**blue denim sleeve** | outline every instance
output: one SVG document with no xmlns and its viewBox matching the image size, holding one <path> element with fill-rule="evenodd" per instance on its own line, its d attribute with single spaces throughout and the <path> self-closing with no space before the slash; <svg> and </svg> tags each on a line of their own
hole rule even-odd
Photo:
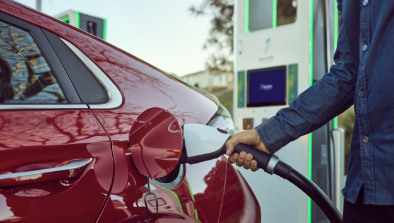
<svg viewBox="0 0 394 223">
<path fill-rule="evenodd" d="M 264 144 L 270 153 L 274 153 L 290 142 L 295 140 L 300 137 L 317 129 L 336 116 L 340 114 L 352 105 L 354 101 L 354 96 L 357 79 L 357 69 L 354 62 L 344 27 L 343 22 L 341 22 L 339 35 L 337 43 L 337 49 L 334 56 L 335 63 L 330 69 L 329 73 L 325 74 L 320 80 L 299 95 L 300 96 L 287 107 L 280 110 L 277 114 L 255 128 Z"/>
</svg>

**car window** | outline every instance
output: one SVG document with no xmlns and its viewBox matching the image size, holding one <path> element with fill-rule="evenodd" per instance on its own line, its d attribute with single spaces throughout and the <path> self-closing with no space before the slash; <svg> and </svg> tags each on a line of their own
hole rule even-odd
<svg viewBox="0 0 394 223">
<path fill-rule="evenodd" d="M 56 79 L 52 71 L 33 38 L 29 32 L 4 22 L 0 20 L 0 103 L 7 104 L 36 103 L 67 103 L 65 96 Z"/>
<path fill-rule="evenodd" d="M 82 102 L 88 104 L 96 104 L 105 103 L 109 100 L 108 93 L 106 89 L 100 81 L 96 78 L 91 69 L 80 60 L 77 56 L 65 43 L 59 36 L 47 30 L 42 29 L 43 32 L 55 51 L 72 82 Z"/>
</svg>

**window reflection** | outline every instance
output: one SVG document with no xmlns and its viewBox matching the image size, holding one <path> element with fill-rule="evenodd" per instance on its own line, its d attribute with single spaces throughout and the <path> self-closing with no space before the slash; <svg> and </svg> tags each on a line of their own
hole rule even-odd
<svg viewBox="0 0 394 223">
<path fill-rule="evenodd" d="M 293 23 L 296 21 L 297 9 L 297 1 L 295 0 L 277 0 L 277 26 L 285 25 L 288 24 Z"/>
<path fill-rule="evenodd" d="M 50 68 L 37 45 L 30 34 L 28 32 L 10 25 L 4 22 L 0 21 L 0 103 L 14 104 L 17 103 L 67 103 L 65 97 Z"/>
<path fill-rule="evenodd" d="M 248 0 L 246 6 L 248 11 L 247 14 L 247 21 L 246 23 L 248 31 L 251 32 L 266 29 L 273 28 L 284 25 L 293 23 L 296 21 L 297 13 L 297 0 Z M 275 14 L 273 10 L 276 10 Z"/>
</svg>

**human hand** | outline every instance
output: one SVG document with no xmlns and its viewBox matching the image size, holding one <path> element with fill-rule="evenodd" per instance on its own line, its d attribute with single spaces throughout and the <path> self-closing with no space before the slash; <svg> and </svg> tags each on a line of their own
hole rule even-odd
<svg viewBox="0 0 394 223">
<path fill-rule="evenodd" d="M 229 157 L 228 160 L 230 164 L 236 163 L 239 167 L 243 166 L 246 169 L 251 169 L 253 172 L 258 170 L 257 165 L 257 161 L 253 159 L 253 155 L 249 153 L 247 154 L 243 151 L 239 154 L 236 153 L 232 154 L 235 146 L 241 143 L 252 146 L 256 148 L 269 154 L 270 153 L 266 148 L 260 138 L 260 137 L 255 129 L 251 129 L 243 132 L 238 133 L 229 139 L 226 143 L 226 153 Z"/>
</svg>

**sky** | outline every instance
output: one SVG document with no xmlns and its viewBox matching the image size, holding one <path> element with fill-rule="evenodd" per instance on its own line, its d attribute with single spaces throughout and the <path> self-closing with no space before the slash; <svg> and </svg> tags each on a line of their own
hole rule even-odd
<svg viewBox="0 0 394 223">
<path fill-rule="evenodd" d="M 210 51 L 202 49 L 203 45 L 209 34 L 211 16 L 196 17 L 189 12 L 188 8 L 193 5 L 199 5 L 203 0 L 151 0 L 147 1 L 133 0 L 42 0 L 42 12 L 52 16 L 59 14 L 68 10 L 75 10 L 87 14 L 107 19 L 107 41 L 112 44 L 157 67 L 167 72 L 182 76 L 203 70 Z M 35 0 L 15 0 L 34 9 L 36 5 Z"/>
</svg>

